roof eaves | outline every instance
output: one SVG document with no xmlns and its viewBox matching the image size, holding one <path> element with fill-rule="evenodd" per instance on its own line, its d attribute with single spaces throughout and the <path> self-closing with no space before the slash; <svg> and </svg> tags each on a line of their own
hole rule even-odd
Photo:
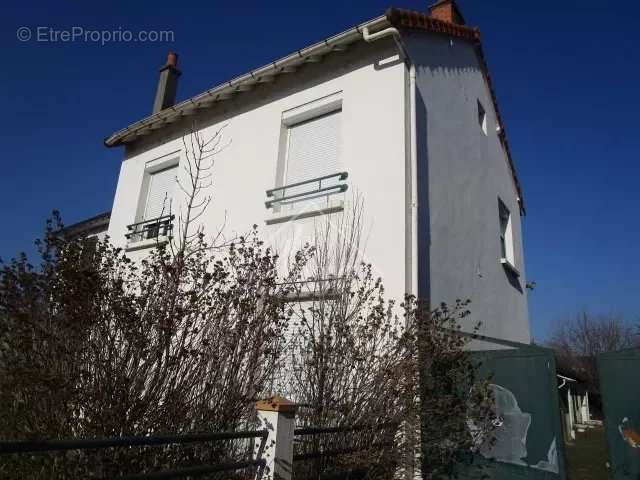
<svg viewBox="0 0 640 480">
<path fill-rule="evenodd" d="M 500 137 L 505 149 L 508 163 L 518 196 L 519 207 L 522 214 L 526 213 L 522 189 L 515 168 L 504 125 L 481 42 L 480 29 L 437 20 L 422 12 L 395 8 L 388 8 L 384 15 L 371 20 L 317 43 L 235 78 L 132 124 L 125 128 L 116 132 L 104 140 L 105 147 L 113 147 L 122 145 L 193 113 L 198 110 L 212 106 L 216 102 L 225 100 L 235 93 L 241 93 L 240 86 L 259 83 L 268 77 L 284 73 L 285 69 L 303 64 L 314 54 L 328 54 L 338 45 L 350 43 L 359 39 L 363 28 L 367 27 L 373 30 L 391 25 L 400 28 L 413 28 L 464 39 L 474 43 L 491 96 L 500 129 Z"/>
<path fill-rule="evenodd" d="M 433 33 L 440 33 L 470 40 L 479 40 L 480 33 L 478 29 L 466 26 L 442 21 L 431 17 L 424 13 L 410 10 L 395 8 L 389 8 L 386 12 L 386 17 L 393 26 L 400 28 L 414 28 L 426 30 Z"/>
<path fill-rule="evenodd" d="M 197 95 L 132 124 L 127 127 L 116 132 L 104 140 L 105 146 L 112 147 L 119 146 L 151 131 L 178 120 L 182 116 L 193 114 L 196 110 L 209 107 L 215 103 L 227 99 L 232 95 L 241 92 L 240 87 L 268 81 L 272 77 L 290 71 L 294 68 L 305 63 L 317 55 L 325 55 L 332 52 L 337 46 L 349 44 L 362 38 L 361 33 L 363 28 L 367 27 L 372 30 L 383 28 L 389 25 L 387 17 L 383 15 L 295 52 L 287 56 L 237 77 Z"/>
</svg>

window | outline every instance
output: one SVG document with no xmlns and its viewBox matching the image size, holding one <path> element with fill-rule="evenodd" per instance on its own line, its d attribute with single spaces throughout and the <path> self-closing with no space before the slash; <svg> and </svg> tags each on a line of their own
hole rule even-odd
<svg viewBox="0 0 640 480">
<path fill-rule="evenodd" d="M 286 162 L 285 185 L 291 184 L 340 172 L 340 142 L 341 110 L 338 110 L 288 127 Z"/>
<path fill-rule="evenodd" d="M 153 170 L 147 171 L 144 183 L 136 223 L 127 226 L 128 232 L 126 236 L 129 244 L 137 244 L 131 248 L 142 248 L 155 243 L 161 239 L 165 240 L 171 235 L 173 224 L 173 209 L 172 202 L 176 186 L 177 165 L 175 163 L 168 168 L 165 163 L 164 168 L 158 166 Z"/>
<path fill-rule="evenodd" d="M 282 202 L 282 206 L 311 208 L 315 206 L 320 207 L 326 204 L 328 199 L 328 194 L 337 192 L 340 169 L 340 146 L 341 110 L 337 110 L 288 126 L 287 127 L 284 178 L 284 186 L 295 184 L 321 178 L 330 175 L 337 175 L 332 178 L 328 178 L 287 188 L 281 192 L 284 197 L 298 196 L 288 201 Z M 336 186 L 335 190 L 318 192 L 320 189 Z"/>
<path fill-rule="evenodd" d="M 275 187 L 266 191 L 265 207 L 273 214 L 265 220 L 267 224 L 271 224 L 320 215 L 344 211 L 344 195 L 339 195 L 348 189 L 347 179 L 349 174 L 344 170 L 341 147 L 342 141 L 342 90 L 283 111 Z"/>
<path fill-rule="evenodd" d="M 346 191 L 348 187 L 346 183 L 347 173 L 342 171 L 341 152 L 341 121 L 342 117 L 341 100 L 334 95 L 308 105 L 283 113 L 283 124 L 279 170 L 278 175 L 280 186 L 267 192 L 267 197 L 273 197 L 266 202 L 266 206 L 286 218 L 293 216 L 302 218 L 306 216 L 342 210 L 342 203 L 333 195 Z"/>
<path fill-rule="evenodd" d="M 485 136 L 486 135 L 487 135 L 488 130 L 487 129 L 487 117 L 486 112 L 483 106 L 480 102 L 479 99 L 477 102 L 477 106 L 478 122 Z"/>
<path fill-rule="evenodd" d="M 515 263 L 514 246 L 513 231 L 511 213 L 504 203 L 498 198 L 498 207 L 500 230 L 500 260 L 503 265 L 514 273 L 518 274 Z"/>
<path fill-rule="evenodd" d="M 177 167 L 174 166 L 158 171 L 149 174 L 147 192 L 142 220 L 152 220 L 164 216 L 170 215 L 172 208 L 172 199 L 175 188 Z"/>
<path fill-rule="evenodd" d="M 306 373 L 303 365 L 311 360 L 314 356 L 314 344 L 317 346 L 319 332 L 325 332 L 330 335 L 335 335 L 339 333 L 339 329 L 334 326 L 330 327 L 331 323 L 329 319 L 341 314 L 341 303 L 328 299 L 323 300 L 295 300 L 285 307 L 291 312 L 286 328 L 280 341 L 282 352 L 277 370 L 278 376 L 274 378 L 274 388 L 277 393 L 281 394 L 294 401 L 303 400 L 296 397 L 298 393 L 291 387 L 296 384 L 294 378 L 301 379 Z"/>
</svg>

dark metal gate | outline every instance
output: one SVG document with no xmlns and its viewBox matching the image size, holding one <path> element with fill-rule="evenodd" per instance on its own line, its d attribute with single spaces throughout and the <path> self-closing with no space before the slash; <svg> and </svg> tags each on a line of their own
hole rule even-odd
<svg viewBox="0 0 640 480">
<path fill-rule="evenodd" d="M 474 352 L 474 356 L 483 363 L 479 372 L 490 377 L 496 402 L 497 426 L 494 446 L 481 448 L 477 458 L 487 465 L 487 473 L 491 479 L 504 479 L 525 478 L 534 480 L 543 479 L 563 480 L 567 478 L 564 446 L 554 356 L 550 349 L 507 341 L 482 337 L 483 341 L 493 344 L 492 349 Z"/>
<path fill-rule="evenodd" d="M 612 475 L 614 480 L 640 480 L 640 348 L 635 348 L 606 353 L 598 356 L 598 364 L 601 393 L 605 420 L 604 420 L 608 444 Z"/>
</svg>

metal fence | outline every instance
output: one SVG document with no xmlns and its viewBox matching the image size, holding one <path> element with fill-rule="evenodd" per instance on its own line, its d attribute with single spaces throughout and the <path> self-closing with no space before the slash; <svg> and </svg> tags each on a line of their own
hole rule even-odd
<svg viewBox="0 0 640 480">
<path fill-rule="evenodd" d="M 125 437 L 100 439 L 0 442 L 0 477 L 17 478 L 106 478 L 125 480 L 196 478 L 223 472 L 236 479 L 266 480 L 317 479 L 357 479 L 362 477 L 370 465 L 375 463 L 372 458 L 392 446 L 398 424 L 359 425 L 332 427 L 309 427 L 295 428 L 296 405 L 280 397 L 274 397 L 257 403 L 257 423 L 262 429 L 244 431 L 163 436 Z M 66 452 L 81 452 L 84 469 L 74 469 L 62 460 L 53 476 L 45 470 L 39 470 L 38 455 L 54 456 Z M 236 451 L 245 452 L 244 458 L 229 459 L 228 448 L 215 448 L 215 444 L 222 442 L 238 442 L 249 441 Z M 185 447 L 195 444 L 199 449 L 192 455 L 180 455 L 162 449 L 170 445 Z M 135 448 L 161 448 L 149 463 L 149 451 L 140 452 Z M 124 456 L 106 455 L 101 457 L 99 453 L 110 449 L 125 452 Z M 346 462 L 341 459 L 360 453 L 365 461 L 360 464 L 350 459 Z M 35 468 L 28 469 L 27 476 L 18 469 L 35 460 Z M 157 459 L 164 467 L 149 468 Z M 11 458 L 16 468 L 11 469 Z M 137 471 L 131 465 L 140 467 Z M 350 469 L 340 469 L 346 465 Z"/>
<path fill-rule="evenodd" d="M 379 462 L 383 458 L 389 455 L 394 445 L 393 439 L 399 427 L 398 423 L 383 423 L 376 425 L 358 425 L 320 428 L 316 427 L 303 427 L 294 429 L 293 450 L 293 478 L 308 480 L 315 479 L 330 480 L 357 480 L 365 477 L 370 469 L 376 467 L 376 463 L 391 466 L 391 462 Z"/>
<path fill-rule="evenodd" d="M 8 458 L 13 457 L 13 465 L 18 465 L 21 460 L 17 455 L 23 456 L 22 463 L 28 463 L 29 459 L 24 457 L 36 454 L 55 454 L 60 452 L 75 451 L 94 453 L 101 450 L 107 449 L 175 445 L 198 444 L 213 442 L 232 441 L 245 439 L 260 440 L 254 451 L 258 454 L 248 459 L 221 462 L 209 464 L 192 465 L 175 468 L 133 473 L 123 473 L 102 477 L 124 480 L 163 479 L 193 477 L 208 475 L 214 473 L 236 471 L 252 468 L 258 471 L 264 468 L 266 461 L 260 454 L 264 451 L 268 430 L 254 430 L 252 431 L 227 432 L 164 436 L 122 437 L 103 439 L 80 439 L 64 440 L 0 442 L 0 459 L 4 465 L 8 464 Z M 98 466 L 94 463 L 95 470 L 91 474 L 99 470 Z"/>
</svg>

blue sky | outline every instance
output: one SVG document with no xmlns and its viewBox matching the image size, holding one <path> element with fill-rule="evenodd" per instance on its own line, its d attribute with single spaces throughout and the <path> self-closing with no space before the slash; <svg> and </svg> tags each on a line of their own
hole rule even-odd
<svg viewBox="0 0 640 480">
<path fill-rule="evenodd" d="M 4 233 L 0 242 L 0 257 L 8 258 L 21 250 L 29 250 L 51 208 L 60 209 L 68 224 L 110 209 L 118 174 L 121 150 L 106 149 L 101 142 L 110 133 L 150 113 L 159 70 L 170 48 L 180 53 L 181 78 L 178 99 L 196 94 L 227 79 L 384 12 L 390 4 L 377 0 L 344 2 L 327 0 L 320 2 L 115 2 L 5 2 L 0 20 L 3 50 L 0 83 L 3 178 L 0 190 L 0 215 Z M 632 320 L 639 319 L 640 263 L 637 251 L 640 237 L 638 180 L 640 176 L 639 115 L 640 42 L 637 31 L 640 4 L 631 0 L 614 2 L 595 0 L 545 2 L 460 0 L 460 5 L 468 23 L 481 27 L 486 52 L 526 199 L 525 242 L 527 277 L 538 285 L 529 297 L 532 331 L 537 340 L 545 337 L 557 321 L 584 309 L 597 313 L 618 313 Z M 19 41 L 15 31 L 26 25 L 35 36 L 39 25 L 61 30 L 79 26 L 87 30 L 173 30 L 174 42 L 138 43 L 51 42 Z M 400 0 L 392 6 L 425 10 L 426 1 Z"/>
</svg>

